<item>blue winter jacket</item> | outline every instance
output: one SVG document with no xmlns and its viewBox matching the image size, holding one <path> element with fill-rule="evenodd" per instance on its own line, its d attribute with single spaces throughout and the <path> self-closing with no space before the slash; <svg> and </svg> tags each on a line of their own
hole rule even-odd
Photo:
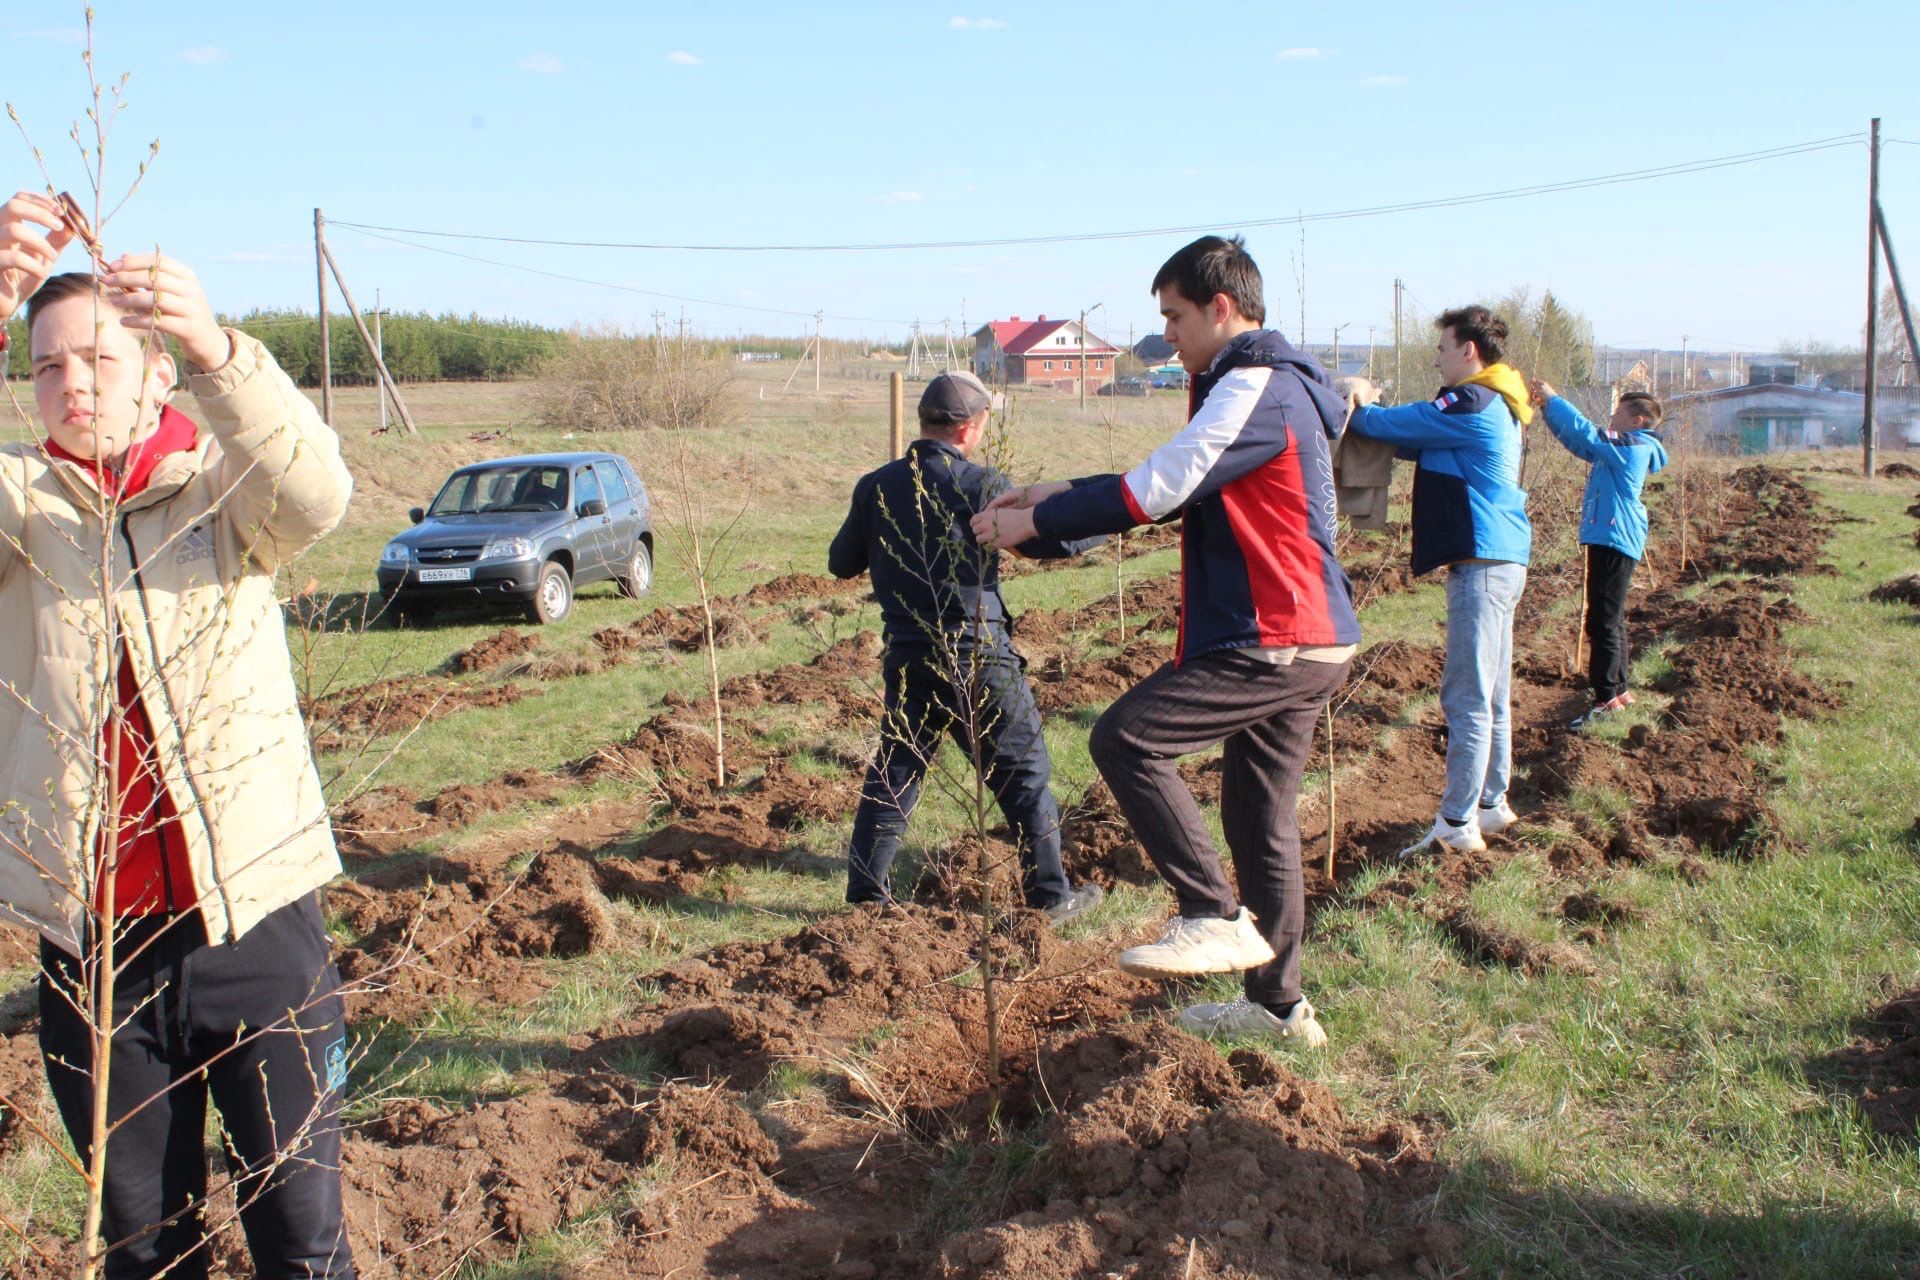
<svg viewBox="0 0 1920 1280">
<path fill-rule="evenodd" d="M 1584 496 L 1579 540 L 1582 545 L 1608 546 L 1637 561 L 1643 558 L 1649 522 L 1640 494 L 1647 476 L 1664 468 L 1669 457 L 1660 439 L 1646 430 L 1621 433 L 1597 428 L 1563 397 L 1553 397 L 1545 406 L 1545 419 L 1554 436 L 1575 455 L 1593 465 Z"/>
<path fill-rule="evenodd" d="M 1392 407 L 1359 406 L 1348 422 L 1350 432 L 1394 443 L 1402 455 L 1417 459 L 1412 518 L 1412 571 L 1417 574 L 1464 560 L 1477 559 L 1529 564 L 1532 532 L 1526 509 L 1526 494 L 1518 485 L 1521 444 L 1520 426 L 1500 393 L 1484 385 L 1468 384 L 1445 389 L 1433 400 Z"/>
</svg>

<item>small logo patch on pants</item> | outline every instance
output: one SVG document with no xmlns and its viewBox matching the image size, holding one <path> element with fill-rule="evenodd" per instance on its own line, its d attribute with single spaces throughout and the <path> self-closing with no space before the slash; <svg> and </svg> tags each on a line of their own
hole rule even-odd
<svg viewBox="0 0 1920 1280">
<path fill-rule="evenodd" d="M 326 1090 L 331 1093 L 344 1088 L 348 1080 L 347 1042 L 344 1036 L 325 1050 L 326 1080 Z"/>
</svg>

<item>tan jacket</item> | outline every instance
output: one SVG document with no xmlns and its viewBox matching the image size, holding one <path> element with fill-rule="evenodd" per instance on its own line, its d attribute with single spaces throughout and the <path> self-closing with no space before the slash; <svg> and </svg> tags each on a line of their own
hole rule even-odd
<svg viewBox="0 0 1920 1280">
<path fill-rule="evenodd" d="M 89 882 L 86 853 L 96 848 L 108 775 L 101 746 L 117 643 L 129 656 L 154 733 L 156 758 L 186 843 L 199 907 L 212 942 L 234 941 L 269 913 L 324 885 L 341 870 L 297 698 L 273 571 L 339 524 L 353 488 L 334 434 L 257 341 L 235 332 L 233 358 L 224 368 L 188 379 L 206 419 L 194 449 L 164 457 L 144 490 L 120 507 L 110 534 L 111 609 L 103 603 L 99 585 L 106 505 L 90 472 L 26 444 L 0 447 L 0 757 L 0 913 L 68 950 L 79 951 Z"/>
<path fill-rule="evenodd" d="M 1349 516 L 1352 528 L 1377 530 L 1386 528 L 1393 466 L 1396 448 L 1392 442 L 1377 440 L 1348 431 L 1335 446 L 1334 465 L 1338 514 Z"/>
</svg>

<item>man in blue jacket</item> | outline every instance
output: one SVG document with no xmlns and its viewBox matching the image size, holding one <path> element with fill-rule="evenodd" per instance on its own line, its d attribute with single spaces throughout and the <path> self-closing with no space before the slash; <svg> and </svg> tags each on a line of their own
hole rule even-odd
<svg viewBox="0 0 1920 1280">
<path fill-rule="evenodd" d="M 1626 599 L 1635 567 L 1644 554 L 1650 520 L 1640 494 L 1647 476 L 1664 468 L 1668 454 L 1654 430 L 1663 419 L 1663 408 L 1652 394 L 1633 392 L 1620 397 L 1605 431 L 1599 430 L 1548 383 L 1536 379 L 1530 383 L 1534 403 L 1542 406 L 1549 430 L 1570 452 L 1592 465 L 1584 497 L 1579 539 L 1588 554 L 1586 618 L 1593 706 L 1571 724 L 1577 730 L 1634 702 L 1628 686 L 1629 651 L 1625 622 Z"/>
<path fill-rule="evenodd" d="M 1031 536 L 1064 539 L 1121 531 L 1142 523 L 1182 518 L 1182 606 L 1175 658 L 1116 701 L 1092 729 L 1090 752 L 1123 815 L 1177 898 L 1180 913 L 1156 942 L 1123 951 L 1118 962 L 1128 972 L 1165 978 L 1245 971 L 1245 999 L 1187 1007 L 1180 1021 L 1191 1030 L 1324 1045 L 1326 1036 L 1300 986 L 1300 949 L 1305 913 L 1295 798 L 1320 714 L 1346 677 L 1359 636 L 1349 583 L 1334 554 L 1335 490 L 1329 448 L 1346 421 L 1345 404 L 1321 366 L 1264 325 L 1263 282 L 1242 242 L 1209 235 L 1177 252 L 1153 279 L 1169 341 L 1192 376 L 1187 428 L 1128 473 L 1028 486 L 1001 497 L 972 523 L 986 545 L 1017 545 Z M 1237 897 L 1177 760 L 1224 741 L 1221 819 L 1238 881 Z"/>
<path fill-rule="evenodd" d="M 1447 310 L 1434 321 L 1439 332 L 1435 365 L 1445 385 L 1434 399 L 1389 408 L 1356 403 L 1347 428 L 1359 435 L 1390 442 L 1417 461 L 1413 498 L 1412 570 L 1417 574 L 1447 566 L 1447 652 L 1440 697 L 1448 729 L 1447 780 L 1435 824 L 1402 858 L 1434 844 L 1475 853 L 1485 848 L 1484 835 L 1504 831 L 1518 819 L 1506 800 L 1511 776 L 1510 705 L 1513 619 L 1525 585 L 1532 534 L 1519 481 L 1522 429 L 1533 417 L 1527 389 L 1519 373 L 1501 361 L 1509 326 L 1483 306 Z"/>
<path fill-rule="evenodd" d="M 829 570 L 842 579 L 870 571 L 883 622 L 885 703 L 879 747 L 863 786 L 849 848 L 848 902 L 890 902 L 889 870 L 940 738 L 950 735 L 965 753 L 978 744 L 989 788 L 1006 817 L 1022 860 L 1025 903 L 1048 914 L 1056 925 L 1082 914 L 1103 898 L 1098 886 L 1071 887 L 1062 869 L 1059 807 L 1050 790 L 1050 760 L 1037 707 L 1011 642 L 1012 622 L 999 590 L 998 556 L 977 547 L 965 523 L 1007 484 L 1001 475 L 968 460 L 985 435 L 996 397 L 971 373 L 956 370 L 931 379 L 919 403 L 921 434 L 904 457 L 867 474 L 856 484 L 847 518 L 829 548 Z M 1034 538 L 1012 548 L 1018 555 L 1050 559 L 1076 554 L 1101 541 L 1096 538 L 1073 544 Z"/>
</svg>

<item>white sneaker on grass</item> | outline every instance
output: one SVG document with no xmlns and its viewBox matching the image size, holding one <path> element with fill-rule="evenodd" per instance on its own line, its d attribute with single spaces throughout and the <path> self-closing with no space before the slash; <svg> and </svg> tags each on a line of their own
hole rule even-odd
<svg viewBox="0 0 1920 1280">
<path fill-rule="evenodd" d="M 1455 852 L 1472 853 L 1484 852 L 1487 847 L 1477 820 L 1471 817 L 1457 827 L 1442 816 L 1436 818 L 1430 831 L 1419 841 L 1401 851 L 1397 857 L 1403 860 L 1423 851 L 1438 846 Z"/>
<path fill-rule="evenodd" d="M 1263 965 L 1276 958 L 1273 949 L 1257 931 L 1244 905 L 1233 919 L 1175 917 L 1156 942 L 1122 950 L 1116 962 L 1123 971 L 1140 976 L 1173 978 L 1242 971 Z"/>
<path fill-rule="evenodd" d="M 1181 1026 L 1194 1034 L 1224 1037 L 1264 1037 L 1276 1040 L 1293 1041 L 1306 1048 L 1320 1048 L 1326 1046 L 1328 1038 L 1311 1003 L 1304 999 L 1298 1001 L 1285 1019 L 1279 1018 L 1262 1005 L 1242 997 L 1225 1003 L 1200 1004 L 1183 1009 L 1177 1018 Z"/>
<path fill-rule="evenodd" d="M 1519 820 L 1519 816 L 1503 799 L 1498 805 L 1491 807 L 1481 806 L 1476 816 L 1478 826 L 1482 836 L 1499 834 L 1509 829 Z"/>
</svg>

